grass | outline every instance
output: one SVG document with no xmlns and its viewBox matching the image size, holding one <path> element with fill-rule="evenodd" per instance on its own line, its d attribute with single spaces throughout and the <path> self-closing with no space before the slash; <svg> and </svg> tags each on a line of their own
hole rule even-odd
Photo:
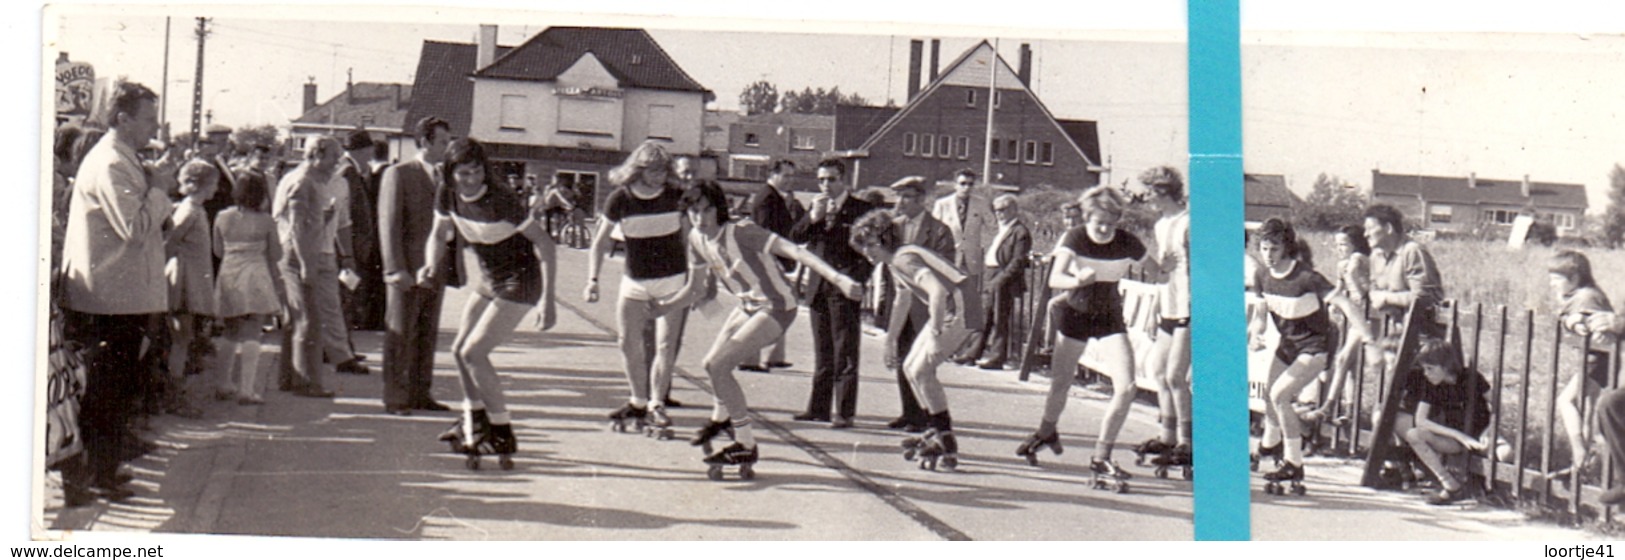
<svg viewBox="0 0 1625 560">
<path fill-rule="evenodd" d="M 1547 283 L 1547 263 L 1557 249 L 1536 246 L 1518 250 L 1507 249 L 1505 244 L 1468 239 L 1441 239 L 1426 243 L 1440 271 L 1447 299 L 1457 302 L 1465 358 L 1491 382 L 1495 381 L 1499 359 L 1503 389 L 1499 404 L 1501 436 L 1516 445 L 1519 426 L 1523 426 L 1524 458 L 1528 466 L 1539 469 L 1548 417 L 1555 395 L 1552 382 L 1555 376 L 1559 390 L 1580 368 L 1581 353 L 1573 336 L 1566 333 L 1555 369 L 1553 362 L 1556 302 Z M 1600 286 L 1618 306 L 1625 294 L 1625 250 L 1585 249 Z M 1331 233 L 1310 232 L 1303 235 L 1313 249 L 1315 268 L 1333 280 L 1338 258 Z M 1566 467 L 1571 461 L 1566 434 L 1558 421 L 1552 435 L 1551 469 Z M 1368 375 L 1363 390 L 1365 403 L 1375 403 L 1376 381 Z M 1529 387 L 1528 410 L 1522 419 L 1518 413 L 1520 397 L 1525 385 Z M 1482 305 L 1484 327 L 1474 344 L 1475 312 Z M 1500 325 L 1500 306 L 1507 307 L 1508 325 L 1503 341 Z M 1600 469 L 1589 469 L 1586 478 L 1596 483 Z M 1533 312 L 1532 338 L 1527 317 Z"/>
</svg>

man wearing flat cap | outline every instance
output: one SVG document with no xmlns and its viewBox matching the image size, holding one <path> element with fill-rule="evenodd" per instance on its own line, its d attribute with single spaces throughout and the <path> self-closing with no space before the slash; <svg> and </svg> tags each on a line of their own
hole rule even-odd
<svg viewBox="0 0 1625 560">
<path fill-rule="evenodd" d="M 225 125 L 212 124 L 205 128 L 204 134 L 197 140 L 194 158 L 211 164 L 216 168 L 219 178 L 219 184 L 214 196 L 203 204 L 212 227 L 214 218 L 218 213 L 234 204 L 235 177 L 224 159 L 231 154 L 231 136 L 233 129 Z M 219 266 L 217 257 L 215 265 Z"/>
<path fill-rule="evenodd" d="M 933 217 L 926 206 L 930 196 L 928 180 L 919 176 L 909 176 L 895 182 L 889 187 L 897 196 L 893 211 L 901 243 L 925 248 L 947 259 L 952 259 L 955 253 L 953 232 L 949 227 Z M 886 364 L 894 371 L 898 384 L 901 408 L 900 415 L 886 425 L 892 429 L 902 429 L 909 432 L 920 432 L 926 427 L 927 413 L 921 408 L 899 360 L 895 359 Z M 895 354 L 888 352 L 888 356 L 900 357 L 907 355 L 921 327 L 929 319 L 927 306 L 914 305 L 899 332 Z M 890 299 L 894 307 L 900 298 L 894 294 Z"/>
<path fill-rule="evenodd" d="M 350 200 L 351 232 L 351 246 L 355 272 L 360 279 L 355 289 L 345 292 L 345 316 L 351 329 L 376 331 L 384 328 L 385 297 L 382 261 L 377 228 L 378 220 L 376 203 L 379 178 L 368 163 L 374 152 L 375 142 L 366 130 L 354 130 L 346 137 L 343 146 L 346 152 L 340 163 L 340 174 L 347 183 Z"/>
</svg>

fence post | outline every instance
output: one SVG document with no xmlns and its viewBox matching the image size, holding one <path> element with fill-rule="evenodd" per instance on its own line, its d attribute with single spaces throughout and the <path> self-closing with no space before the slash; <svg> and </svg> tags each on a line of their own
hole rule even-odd
<svg viewBox="0 0 1625 560">
<path fill-rule="evenodd" d="M 1508 308 L 1504 305 L 1498 305 L 1500 319 L 1499 324 L 1499 335 L 1497 343 L 1497 357 L 1495 373 L 1492 383 L 1491 410 L 1491 458 L 1486 490 L 1493 492 L 1498 479 L 1498 468 L 1501 461 L 1498 450 L 1501 439 L 1501 416 L 1505 407 L 1502 398 L 1505 350 L 1508 325 Z"/>
<path fill-rule="evenodd" d="M 1616 336 L 1616 340 L 1610 360 L 1610 370 L 1612 374 L 1612 380 L 1611 387 L 1616 391 L 1620 390 L 1621 365 L 1622 361 L 1621 352 L 1625 350 L 1625 337 Z M 1615 481 L 1614 468 L 1625 468 L 1625 465 L 1615 465 L 1613 459 L 1615 453 L 1606 453 L 1604 459 L 1604 488 L 1613 488 Z M 1613 522 L 1614 506 L 1605 506 L 1603 512 L 1604 520 L 1609 523 Z"/>
<path fill-rule="evenodd" d="M 1359 456 L 1360 427 L 1364 409 L 1364 380 L 1367 367 L 1366 359 L 1368 349 L 1367 345 L 1376 341 L 1367 341 L 1361 344 L 1355 356 L 1354 387 L 1354 400 L 1350 423 L 1350 433 L 1349 452 L 1350 456 Z M 1369 300 L 1367 301 L 1362 311 L 1364 321 L 1369 325 L 1371 316 Z"/>
<path fill-rule="evenodd" d="M 1541 493 L 1542 505 L 1549 505 L 1551 497 L 1551 480 L 1549 475 L 1551 471 L 1552 449 L 1555 433 L 1553 424 L 1556 420 L 1555 404 L 1559 386 L 1558 379 L 1558 373 L 1562 334 L 1561 318 L 1555 321 L 1552 351 L 1552 357 L 1551 380 L 1548 386 L 1547 412 L 1542 437 L 1541 482 Z"/>
<path fill-rule="evenodd" d="M 1570 483 L 1572 493 L 1571 500 L 1571 512 L 1576 523 L 1580 523 L 1582 488 L 1582 469 L 1584 465 L 1584 459 L 1578 464 L 1571 464 Z M 1585 373 L 1584 363 L 1590 352 L 1590 336 L 1582 336 L 1582 349 L 1580 355 L 1581 369 L 1577 374 L 1582 377 L 1576 380 L 1583 383 Z M 1577 404 L 1578 415 L 1582 420 L 1586 418 L 1586 399 L 1582 395 Z M 1571 457 L 1574 450 L 1571 449 Z"/>
<path fill-rule="evenodd" d="M 1476 413 L 1479 407 L 1489 406 L 1489 403 L 1481 403 L 1478 397 L 1481 393 L 1480 386 L 1482 375 L 1479 370 L 1481 343 L 1481 336 L 1483 328 L 1483 306 L 1481 302 L 1474 306 L 1472 338 L 1472 351 L 1471 358 L 1468 362 L 1470 375 L 1467 380 L 1466 386 L 1468 393 L 1465 422 L 1464 427 L 1471 425 L 1471 419 L 1476 417 Z M 1493 461 L 1494 447 L 1493 441 L 1487 450 Z M 1481 437 L 1484 427 L 1478 427 L 1481 433 L 1469 433 L 1475 437 Z M 1471 469 L 1469 468 L 1464 478 L 1470 480 Z M 1472 462 L 1470 451 L 1469 454 L 1469 467 Z"/>
<path fill-rule="evenodd" d="M 1024 348 L 1021 355 L 1018 381 L 1027 382 L 1031 372 L 1036 366 L 1036 357 L 1041 346 L 1047 343 L 1048 337 L 1053 328 L 1046 328 L 1048 312 L 1048 302 L 1052 294 L 1047 280 L 1054 261 L 1044 263 L 1040 270 L 1040 275 L 1032 280 L 1039 296 L 1033 299 L 1035 310 L 1031 315 Z M 1050 366 L 1052 376 L 1057 365 L 1053 363 L 1053 348 Z M 1077 367 L 1073 363 L 1070 367 Z"/>
<path fill-rule="evenodd" d="M 1524 481 L 1527 462 L 1525 456 L 1525 449 L 1528 433 L 1528 401 L 1532 376 L 1532 361 L 1534 317 L 1533 309 L 1526 309 L 1524 356 L 1524 363 L 1522 371 L 1523 378 L 1520 384 L 1521 393 L 1519 403 L 1519 425 L 1517 434 L 1518 440 L 1516 444 L 1517 465 L 1514 494 L 1519 504 L 1523 504 L 1524 494 Z"/>
</svg>

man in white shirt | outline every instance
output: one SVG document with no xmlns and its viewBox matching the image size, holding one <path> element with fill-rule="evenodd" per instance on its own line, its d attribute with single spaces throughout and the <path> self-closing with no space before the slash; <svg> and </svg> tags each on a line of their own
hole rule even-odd
<svg viewBox="0 0 1625 560">
<path fill-rule="evenodd" d="M 1032 241 L 1030 232 L 1021 220 L 1016 198 L 1008 193 L 994 199 L 993 208 L 998 217 L 998 229 L 979 263 L 987 275 L 985 299 L 991 302 L 992 313 L 987 314 L 982 330 L 973 337 L 965 357 L 967 361 L 973 361 L 982 369 L 1002 370 L 1009 355 L 1010 337 L 1015 302 L 1025 291 L 1025 274 L 1028 264 Z"/>
</svg>

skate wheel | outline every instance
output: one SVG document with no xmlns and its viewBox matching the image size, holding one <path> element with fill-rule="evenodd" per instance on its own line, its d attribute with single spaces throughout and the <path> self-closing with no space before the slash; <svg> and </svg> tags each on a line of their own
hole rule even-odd
<svg viewBox="0 0 1625 560">
<path fill-rule="evenodd" d="M 754 479 L 754 469 L 750 464 L 740 465 L 739 474 L 741 480 L 749 481 Z"/>
<path fill-rule="evenodd" d="M 503 470 L 512 470 L 515 464 L 511 457 L 507 455 L 503 455 L 499 457 L 499 467 Z"/>
<path fill-rule="evenodd" d="M 713 446 L 708 442 L 701 444 L 703 453 L 708 456 L 713 453 Z"/>
<path fill-rule="evenodd" d="M 1143 455 L 1137 455 L 1135 462 L 1136 466 L 1146 466 L 1145 458 Z"/>
<path fill-rule="evenodd" d="M 1092 480 L 1092 488 L 1098 490 L 1105 489 L 1106 485 L 1104 481 L 1098 479 Z"/>
<path fill-rule="evenodd" d="M 478 455 L 470 455 L 465 460 L 465 467 L 469 470 L 473 470 L 475 471 L 480 470 L 480 459 Z"/>
<path fill-rule="evenodd" d="M 1190 467 L 1186 467 L 1182 469 L 1182 476 L 1184 480 L 1189 481 L 1193 480 L 1193 471 Z"/>
<path fill-rule="evenodd" d="M 946 472 L 956 472 L 958 463 L 957 458 L 943 458 L 940 463 L 941 469 Z"/>
<path fill-rule="evenodd" d="M 612 422 L 610 425 L 612 432 L 621 433 L 626 432 L 625 425 L 619 422 Z"/>
<path fill-rule="evenodd" d="M 1115 487 L 1115 492 L 1119 494 L 1124 494 L 1128 493 L 1129 489 L 1129 484 L 1125 482 L 1118 482 Z"/>
<path fill-rule="evenodd" d="M 1306 487 L 1299 485 L 1291 488 L 1292 494 L 1296 496 L 1304 496 L 1306 493 Z"/>
<path fill-rule="evenodd" d="M 1165 467 L 1159 467 L 1154 470 L 1154 474 L 1157 478 L 1162 479 L 1166 479 L 1168 475 L 1168 469 Z"/>
<path fill-rule="evenodd" d="M 1030 466 L 1038 466 L 1039 464 L 1036 453 L 1032 453 L 1025 455 L 1025 457 Z"/>
<path fill-rule="evenodd" d="M 707 477 L 713 481 L 719 481 L 723 480 L 723 468 L 717 465 L 713 465 L 707 468 Z"/>
<path fill-rule="evenodd" d="M 904 459 L 910 461 L 914 461 L 918 453 L 916 449 L 911 448 L 905 450 L 903 454 Z"/>
</svg>

